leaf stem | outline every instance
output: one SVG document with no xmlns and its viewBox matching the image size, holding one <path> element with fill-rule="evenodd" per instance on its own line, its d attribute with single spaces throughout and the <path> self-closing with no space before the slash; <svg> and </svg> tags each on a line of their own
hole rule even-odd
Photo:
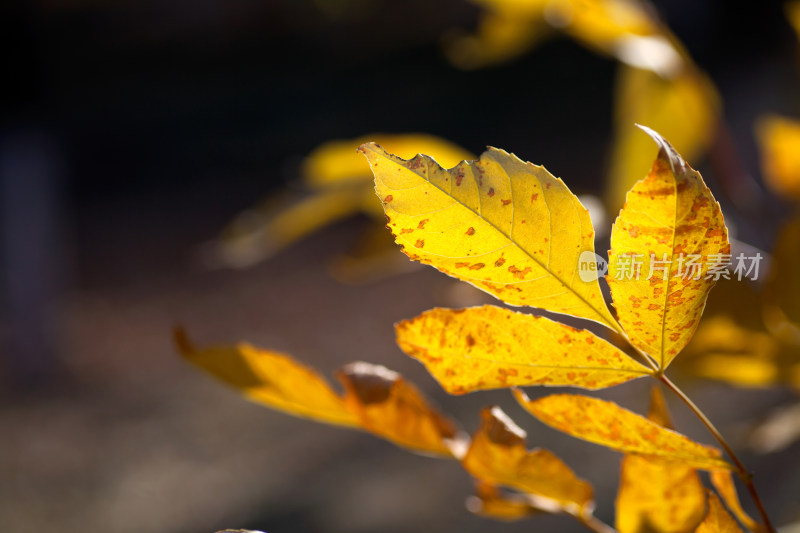
<svg viewBox="0 0 800 533">
<path fill-rule="evenodd" d="M 744 465 L 719 431 L 707 417 L 693 401 L 665 375 L 661 374 L 658 378 L 662 383 L 684 402 L 706 427 L 722 447 L 733 462 L 737 470 L 737 474 L 744 484 L 757 508 L 767 533 L 775 533 L 775 529 L 771 522 L 760 498 L 753 482 L 753 475 L 749 473 Z"/>
</svg>

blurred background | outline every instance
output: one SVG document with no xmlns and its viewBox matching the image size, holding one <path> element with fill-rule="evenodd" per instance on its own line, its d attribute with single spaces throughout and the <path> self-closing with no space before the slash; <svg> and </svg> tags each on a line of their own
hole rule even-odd
<svg viewBox="0 0 800 533">
<path fill-rule="evenodd" d="M 394 342 L 392 324 L 436 305 L 454 307 L 489 302 L 491 298 L 428 268 L 415 269 L 390 243 L 371 201 L 368 166 L 354 152 L 361 138 L 374 138 L 407 158 L 418 151 L 477 154 L 491 144 L 548 168 L 591 206 L 602 251 L 625 190 L 648 170 L 657 149 L 632 123 L 641 122 L 663 133 L 706 178 L 736 236 L 735 250 L 759 251 L 767 257 L 761 284 L 748 285 L 746 296 L 716 304 L 728 314 L 762 309 L 756 317 L 732 317 L 744 341 L 722 350 L 734 327 L 711 333 L 678 380 L 731 440 L 751 469 L 774 521 L 781 525 L 800 521 L 800 474 L 796 393 L 800 386 L 796 312 L 791 261 L 800 247 L 799 231 L 786 229 L 800 195 L 800 141 L 791 141 L 800 113 L 800 51 L 788 3 L 707 1 L 609 2 L 539 1 L 389 0 L 5 0 L 0 8 L 0 34 L 6 48 L 0 136 L 0 527 L 4 531 L 190 533 L 238 526 L 273 532 L 582 530 L 563 517 L 535 517 L 529 522 L 502 524 L 471 515 L 463 506 L 472 484 L 457 464 L 411 455 L 367 435 L 301 421 L 247 402 L 178 359 L 170 337 L 173 324 L 183 324 L 198 344 L 248 342 L 288 353 L 328 374 L 351 360 L 384 364 L 409 378 L 472 432 L 482 406 L 498 403 L 529 433 L 529 445 L 550 447 L 597 488 L 598 516 L 612 523 L 619 455 L 557 434 L 526 415 L 503 391 L 449 398 L 416 362 L 402 354 Z M 768 377 L 737 372 L 718 375 L 702 354 L 739 357 L 755 336 Z M 643 413 L 650 384 L 637 382 L 599 393 Z M 673 403 L 678 429 L 705 442 L 711 439 L 685 409 Z M 429 134 L 455 144 L 444 148 L 428 137 L 392 138 L 392 134 Z"/>
</svg>

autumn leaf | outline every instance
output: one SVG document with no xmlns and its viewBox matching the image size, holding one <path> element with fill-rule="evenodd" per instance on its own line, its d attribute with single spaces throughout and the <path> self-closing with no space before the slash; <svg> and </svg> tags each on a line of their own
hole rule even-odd
<svg viewBox="0 0 800 533">
<path fill-rule="evenodd" d="M 790 119 L 775 115 L 771 115 L 760 118 L 756 126 L 756 136 L 760 149 L 762 173 L 766 182 L 776 193 L 796 202 L 800 202 L 800 121 Z"/>
<path fill-rule="evenodd" d="M 180 352 L 185 359 L 211 375 L 237 390 L 253 401 L 289 414 L 332 424 L 354 427 L 361 425 L 354 413 L 347 409 L 343 400 L 316 371 L 295 361 L 288 355 L 273 351 L 258 349 L 244 342 L 231 347 L 215 347 L 200 349 L 194 347 L 182 329 L 175 329 L 175 342 Z"/>
<path fill-rule="evenodd" d="M 580 254 L 594 251 L 594 231 L 587 211 L 561 181 L 541 167 L 526 163 L 502 150 L 489 148 L 478 161 L 465 161 L 450 170 L 443 169 L 431 158 L 421 154 L 408 161 L 390 154 L 374 143 L 367 143 L 360 148 L 369 161 L 375 176 L 376 191 L 384 206 L 390 228 L 397 242 L 411 259 L 430 265 L 490 293 L 512 305 L 527 305 L 596 321 L 613 328 L 615 323 L 605 304 L 597 280 L 581 281 L 578 271 Z"/>
<path fill-rule="evenodd" d="M 622 460 L 619 488 L 616 501 L 616 527 L 619 533 L 637 533 L 643 531 L 650 531 L 662 533 L 680 533 L 693 530 L 704 518 L 706 511 L 706 491 L 695 469 L 681 462 L 628 454 Z M 661 389 L 654 385 L 652 390 L 650 411 L 647 418 L 662 427 L 672 429 L 671 419 Z"/>
<path fill-rule="evenodd" d="M 355 413 L 363 428 L 400 446 L 419 452 L 440 455 L 461 457 L 466 446 L 465 438 L 456 424 L 442 415 L 432 407 L 420 392 L 397 373 L 382 366 L 361 362 L 346 365 L 336 375 L 345 388 L 345 402 L 350 412 Z"/>
<path fill-rule="evenodd" d="M 723 266 L 728 263 L 730 251 L 726 228 L 720 208 L 700 175 L 689 166 L 664 138 L 647 128 L 642 127 L 660 146 L 658 156 L 649 175 L 634 186 L 612 230 L 608 280 L 618 317 L 633 346 L 653 357 L 661 369 L 665 368 L 690 340 L 700 320 L 708 294 L 716 281 L 709 272 L 715 262 Z"/>
<path fill-rule="evenodd" d="M 613 143 L 608 174 L 607 205 L 615 211 L 622 205 L 626 194 L 651 167 L 654 153 L 653 146 L 647 138 L 630 126 L 635 123 L 645 124 L 670 140 L 677 152 L 690 160 L 698 159 L 711 143 L 716 133 L 721 106 L 719 97 L 713 85 L 706 75 L 694 68 L 685 68 L 668 77 L 664 77 L 650 70 L 621 66 L 615 82 L 614 125 Z"/>
<path fill-rule="evenodd" d="M 588 331 L 576 329 L 547 318 L 518 313 L 494 305 L 460 310 L 436 309 L 430 310 L 411 320 L 404 320 L 395 326 L 398 344 L 406 353 L 422 362 L 448 393 L 461 394 L 477 390 L 527 385 L 570 386 L 592 389 L 608 387 L 651 374 L 650 370 L 632 359 L 619 349 Z"/>
<path fill-rule="evenodd" d="M 725 509 L 715 494 L 710 489 L 707 493 L 708 497 L 708 511 L 704 520 L 695 531 L 695 533 L 742 533 L 742 531 L 737 523 Z"/>
<path fill-rule="evenodd" d="M 685 436 L 663 427 L 612 402 L 580 395 L 556 394 L 531 401 L 520 389 L 515 389 L 514 394 L 519 403 L 534 416 L 546 424 L 575 437 L 629 454 L 635 454 L 647 458 L 677 461 L 701 469 L 734 469 L 729 463 L 721 458 L 717 450 L 694 442 Z"/>
<path fill-rule="evenodd" d="M 535 508 L 524 495 L 503 493 L 499 487 L 477 479 L 475 485 L 475 494 L 468 499 L 466 503 L 467 509 L 474 514 L 488 518 L 510 522 L 526 518 L 536 514 L 540 514 L 545 511 Z"/>
<path fill-rule="evenodd" d="M 759 524 L 747 514 L 741 506 L 734 481 L 731 472 L 726 470 L 716 470 L 710 472 L 710 479 L 714 487 L 722 498 L 729 510 L 731 510 L 741 523 L 745 525 L 749 530 L 755 531 L 759 531 Z"/>
<path fill-rule="evenodd" d="M 543 449 L 526 450 L 526 434 L 498 407 L 486 407 L 481 412 L 481 427 L 473 436 L 470 446 L 462 461 L 464 468 L 473 476 L 488 483 L 510 487 L 523 492 L 545 497 L 555 501 L 561 506 L 577 512 L 592 504 L 593 492 L 591 485 L 575 476 L 571 469 L 552 453 Z"/>
</svg>

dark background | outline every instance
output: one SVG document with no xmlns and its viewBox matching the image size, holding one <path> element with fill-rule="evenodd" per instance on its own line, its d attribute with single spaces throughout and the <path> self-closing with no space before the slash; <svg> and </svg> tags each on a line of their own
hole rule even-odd
<svg viewBox="0 0 800 533">
<path fill-rule="evenodd" d="M 561 38 L 549 41 L 514 62 L 471 72 L 454 69 L 441 54 L 441 39 L 449 30 L 474 28 L 479 8 L 462 0 L 340 0 L 182 1 L 6 0 L 0 8 L 4 88 L 0 129 L 0 305 L 0 530 L 9 531 L 209 532 L 224 527 L 251 527 L 271 531 L 523 530 L 530 527 L 563 531 L 574 526 L 564 517 L 504 526 L 472 517 L 462 507 L 471 483 L 456 465 L 408 455 L 367 436 L 297 420 L 248 404 L 177 360 L 170 342 L 171 325 L 181 321 L 201 343 L 245 340 L 289 352 L 327 372 L 356 358 L 381 363 L 403 372 L 474 430 L 479 407 L 498 401 L 529 431 L 529 444 L 550 446 L 597 486 L 600 517 L 612 520 L 617 455 L 563 438 L 529 419 L 500 392 L 450 398 L 393 344 L 391 323 L 453 300 L 451 281 L 431 270 L 353 288 L 332 281 L 323 267 L 330 257 L 351 244 L 367 221 L 359 218 L 329 228 L 248 271 L 207 271 L 195 261 L 199 244 L 215 236 L 234 215 L 296 177 L 302 157 L 323 141 L 375 132 L 424 132 L 439 135 L 477 153 L 489 143 L 546 166 L 578 192 L 601 194 L 610 136 L 615 64 Z M 751 123 L 769 109 L 799 116 L 797 44 L 778 2 L 737 3 L 684 1 L 656 2 L 664 18 L 719 87 L 737 152 L 748 174 L 760 179 Z M 721 385 L 699 384 L 692 392 L 735 443 L 746 421 L 787 398 L 782 391 L 742 392 Z M 791 495 L 800 493 L 796 446 L 773 457 L 747 457 L 777 523 L 800 519 Z M 782 205 L 767 196 L 756 212 L 729 213 L 752 244 L 768 250 Z M 646 382 L 601 393 L 641 410 Z M 709 439 L 677 405 L 678 426 L 701 439 Z"/>
</svg>

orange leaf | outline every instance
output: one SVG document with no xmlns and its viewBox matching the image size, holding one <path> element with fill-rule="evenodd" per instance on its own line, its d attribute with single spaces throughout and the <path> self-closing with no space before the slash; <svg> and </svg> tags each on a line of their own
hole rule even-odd
<svg viewBox="0 0 800 533">
<path fill-rule="evenodd" d="M 531 505 L 525 496 L 517 494 L 510 494 L 502 492 L 496 485 L 477 480 L 475 490 L 476 494 L 468 498 L 466 505 L 469 512 L 488 518 L 505 521 L 514 521 L 529 517 L 544 512 Z"/>
<path fill-rule="evenodd" d="M 709 292 L 715 283 L 714 275 L 708 271 L 715 262 L 725 265 L 730 259 L 730 246 L 720 207 L 698 173 L 689 166 L 664 138 L 655 132 L 642 127 L 659 145 L 659 154 L 649 175 L 634 186 L 612 230 L 608 280 L 620 323 L 624 328 L 633 346 L 652 356 L 661 368 L 665 368 L 689 341 L 698 325 Z"/>
<path fill-rule="evenodd" d="M 397 342 L 405 352 L 423 363 L 445 389 L 452 394 L 461 394 L 477 390 L 526 385 L 573 386 L 591 389 L 608 387 L 650 374 L 650 370 L 632 359 L 619 349 L 588 331 L 576 329 L 549 319 L 515 312 L 494 305 L 460 310 L 436 309 L 430 310 L 411 320 L 403 321 L 396 325 Z"/>
<path fill-rule="evenodd" d="M 562 394 L 551 395 L 532 401 L 521 390 L 515 389 L 514 394 L 520 404 L 533 415 L 546 424 L 575 437 L 626 453 L 639 455 L 649 458 L 678 461 L 702 469 L 733 469 L 731 465 L 720 457 L 717 450 L 695 442 L 683 435 L 662 427 L 657 424 L 614 403 L 586 396 Z"/>
<path fill-rule="evenodd" d="M 719 499 L 710 489 L 708 492 L 708 511 L 706 517 L 695 531 L 695 533 L 742 533 L 742 531 L 736 522 L 722 505 Z"/>
<path fill-rule="evenodd" d="M 695 469 L 680 462 L 645 457 L 629 454 L 623 458 L 616 504 L 616 527 L 620 533 L 636 533 L 642 531 L 651 531 L 663 533 L 680 533 L 693 530 L 703 519 L 706 511 L 705 506 L 706 492 Z M 671 418 L 659 386 L 654 386 L 652 390 L 651 405 L 648 417 L 651 421 L 664 427 L 671 428 Z"/>
<path fill-rule="evenodd" d="M 553 500 L 561 506 L 575 510 L 583 509 L 592 503 L 593 492 L 591 485 L 575 476 L 571 469 L 552 453 L 543 449 L 526 450 L 526 434 L 498 407 L 489 407 L 481 411 L 482 426 L 474 435 L 470 446 L 462 461 L 464 468 L 474 477 L 493 484 L 505 486 Z"/>
<path fill-rule="evenodd" d="M 715 470 L 710 473 L 710 478 L 713 485 L 727 506 L 739 520 L 743 524 L 752 531 L 757 531 L 759 526 L 757 522 L 744 511 L 739 500 L 736 487 L 730 471 Z"/>
<path fill-rule="evenodd" d="M 431 407 L 422 394 L 412 385 L 406 382 L 399 374 L 381 366 L 358 362 L 344 366 L 336 375 L 346 390 L 345 402 L 349 410 L 357 415 L 359 421 L 365 429 L 398 445 L 419 452 L 439 455 L 460 457 L 466 445 L 465 437 L 459 430 L 458 426 Z"/>
<path fill-rule="evenodd" d="M 342 399 L 316 371 L 297 362 L 285 354 L 256 348 L 244 342 L 232 347 L 214 347 L 196 350 L 182 329 L 175 329 L 175 342 L 183 357 L 206 372 L 236 389 L 253 401 L 290 414 L 332 424 L 355 427 L 360 426 L 357 417 L 347 409 Z"/>
</svg>

